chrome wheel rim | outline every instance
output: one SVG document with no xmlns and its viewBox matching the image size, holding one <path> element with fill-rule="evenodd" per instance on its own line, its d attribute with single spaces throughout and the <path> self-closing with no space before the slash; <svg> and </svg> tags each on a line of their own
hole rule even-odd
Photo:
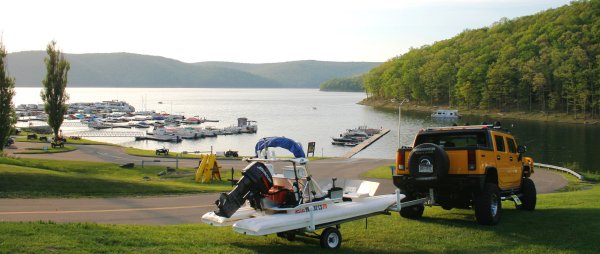
<svg viewBox="0 0 600 254">
<path fill-rule="evenodd" d="M 494 194 L 493 196 L 492 194 L 492 201 L 490 205 L 490 210 L 493 217 L 495 217 L 497 214 L 499 205 L 498 196 Z"/>
<path fill-rule="evenodd" d="M 328 235 L 327 240 L 329 247 L 333 248 L 337 246 L 339 243 L 339 238 L 337 234 L 333 233 Z"/>
</svg>

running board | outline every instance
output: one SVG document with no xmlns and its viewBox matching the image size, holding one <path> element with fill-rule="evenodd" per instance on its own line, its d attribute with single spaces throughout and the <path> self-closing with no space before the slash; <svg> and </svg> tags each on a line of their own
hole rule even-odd
<svg viewBox="0 0 600 254">
<path fill-rule="evenodd" d="M 521 198 L 523 196 L 520 192 L 519 194 L 514 194 L 506 196 L 501 197 L 502 202 L 503 201 L 510 200 L 514 200 L 513 196 L 518 196 L 516 197 Z"/>
<path fill-rule="evenodd" d="M 520 193 L 518 194 L 513 194 L 509 196 L 505 196 L 501 198 L 502 201 L 509 200 L 513 201 L 517 207 L 521 206 L 522 205 L 522 201 L 519 199 L 524 196 Z"/>
</svg>

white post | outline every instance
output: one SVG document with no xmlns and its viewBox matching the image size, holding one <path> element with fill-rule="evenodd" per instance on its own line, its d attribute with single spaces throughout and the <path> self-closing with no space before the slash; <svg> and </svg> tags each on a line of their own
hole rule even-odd
<svg viewBox="0 0 600 254">
<path fill-rule="evenodd" d="M 401 101 L 400 101 L 398 109 L 399 109 L 399 113 L 398 128 L 398 149 L 402 148 L 401 147 L 401 107 L 404 102 L 408 102 L 410 101 L 406 98 L 405 98 Z"/>
<path fill-rule="evenodd" d="M 402 209 L 401 200 L 401 193 L 400 189 L 396 189 L 395 191 L 396 197 L 396 207 L 398 211 L 398 212 Z"/>
<path fill-rule="evenodd" d="M 401 106 L 404 101 L 403 99 L 402 103 L 401 101 L 398 108 L 399 109 L 399 113 L 398 130 L 398 149 L 402 148 L 401 147 Z"/>
</svg>

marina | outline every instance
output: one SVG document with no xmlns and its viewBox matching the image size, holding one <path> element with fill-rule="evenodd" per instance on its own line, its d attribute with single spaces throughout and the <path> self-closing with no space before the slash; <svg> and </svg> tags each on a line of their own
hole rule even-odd
<svg viewBox="0 0 600 254">
<path fill-rule="evenodd" d="M 157 113 L 153 110 L 135 111 L 135 107 L 124 101 L 111 100 L 99 102 L 78 102 L 69 104 L 68 115 L 66 115 L 62 127 L 65 131 L 62 135 L 70 137 L 133 137 L 137 141 L 149 140 L 163 142 L 180 142 L 184 139 L 199 139 L 207 137 L 215 137 L 219 135 L 232 135 L 248 133 L 256 133 L 258 129 L 257 121 L 251 120 L 245 117 L 237 118 L 237 125 L 231 125 L 223 128 L 219 128 L 211 126 L 199 127 L 199 125 L 207 122 L 216 123 L 220 120 L 211 120 L 197 116 L 187 118 L 182 114 Z M 43 105 L 35 104 L 20 104 L 18 107 L 19 127 L 25 128 L 42 127 L 47 128 L 47 116 L 43 111 Z M 132 129 L 132 127 L 141 131 L 118 131 L 114 129 Z"/>
<path fill-rule="evenodd" d="M 291 97 L 289 89 L 268 89 L 152 88 L 146 89 L 140 95 L 140 89 L 130 88 L 68 88 L 71 102 L 98 101 L 116 99 L 128 102 L 137 109 L 144 111 L 168 112 L 171 105 L 159 105 L 157 101 L 173 101 L 173 112 L 185 112 L 186 117 L 198 116 L 221 121 L 214 123 L 208 121 L 198 126 L 206 128 L 222 129 L 236 123 L 238 118 L 242 116 L 256 121 L 260 126 L 256 134 L 222 135 L 197 139 L 183 139 L 180 143 L 148 140 L 136 142 L 134 137 L 86 137 L 92 140 L 117 144 L 122 146 L 151 150 L 164 146 L 175 152 L 203 150 L 213 146 L 216 151 L 238 150 L 241 156 L 248 155 L 254 152 L 252 148 L 242 144 L 255 143 L 259 137 L 274 136 L 284 136 L 293 137 L 306 147 L 309 142 L 316 142 L 315 156 L 337 157 L 345 155 L 352 147 L 333 145 L 331 137 L 339 136 L 340 132 L 348 128 L 366 124 L 370 126 L 388 128 L 390 132 L 368 147 L 356 154 L 351 158 L 395 158 L 395 152 L 398 145 L 398 111 L 372 108 L 355 103 L 365 98 L 365 93 L 320 92 L 316 89 L 294 89 Z M 556 165 L 577 162 L 581 168 L 595 170 L 600 163 L 600 157 L 594 156 L 588 152 L 600 149 L 600 135 L 596 135 L 600 130 L 599 125 L 577 125 L 509 119 L 500 121 L 515 135 L 528 137 L 520 142 L 527 146 L 532 156 L 545 163 Z M 402 110 L 402 121 L 401 146 L 411 146 L 416 132 L 423 128 L 452 125 L 447 121 L 437 121 L 429 117 L 432 112 L 414 112 Z M 15 104 L 40 104 L 39 88 L 16 87 Z M 484 117 L 465 115 L 456 122 L 460 124 L 469 123 L 493 122 L 499 120 L 492 115 Z M 86 127 L 67 127 L 82 124 L 77 120 L 66 120 L 63 124 L 63 133 L 80 131 L 91 130 Z M 98 131 L 153 131 L 149 128 L 113 129 L 104 129 Z M 146 110 L 140 99 L 144 94 L 147 98 Z M 569 150 L 551 148 L 569 146 Z M 27 126 L 27 122 L 18 122 L 20 126 Z M 42 124 L 42 121 L 33 121 L 32 124 Z M 544 146 L 540 145 L 540 140 L 544 140 Z"/>
</svg>

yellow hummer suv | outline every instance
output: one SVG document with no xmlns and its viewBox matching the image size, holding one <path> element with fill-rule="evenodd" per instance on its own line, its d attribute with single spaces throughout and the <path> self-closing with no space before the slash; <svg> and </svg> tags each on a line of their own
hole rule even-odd
<svg viewBox="0 0 600 254">
<path fill-rule="evenodd" d="M 526 150 L 525 146 L 518 146 L 516 141 L 512 134 L 499 126 L 485 125 L 475 126 L 457 126 L 422 129 L 416 136 L 412 147 L 402 147 L 397 151 L 396 162 L 396 173 L 393 177 L 393 182 L 407 197 L 402 201 L 409 201 L 428 197 L 431 204 L 440 206 L 448 210 L 453 208 L 474 209 L 477 222 L 484 225 L 494 225 L 498 223 L 501 216 L 502 200 L 510 200 L 514 201 L 518 209 L 531 211 L 535 209 L 536 201 L 536 189 L 533 181 L 529 178 L 533 171 L 533 159 L 523 156 Z M 424 205 L 417 205 L 404 208 L 399 212 L 404 218 L 418 219 L 423 215 Z"/>
</svg>

